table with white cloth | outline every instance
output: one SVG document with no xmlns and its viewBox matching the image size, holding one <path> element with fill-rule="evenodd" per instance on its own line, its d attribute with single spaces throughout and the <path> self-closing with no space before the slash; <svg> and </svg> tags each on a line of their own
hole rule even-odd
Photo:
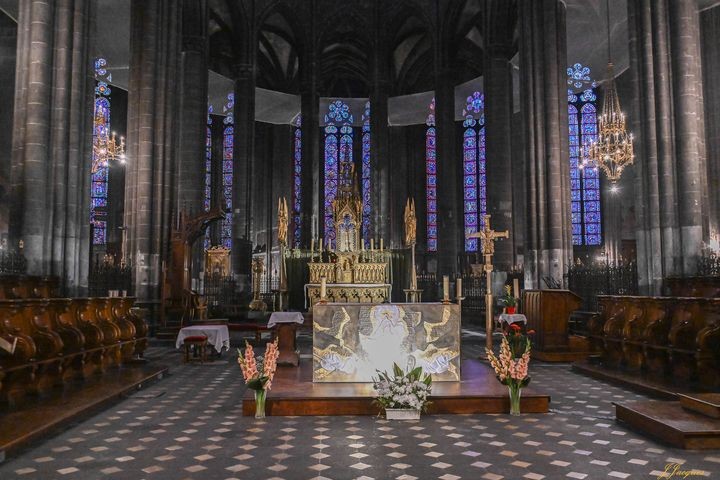
<svg viewBox="0 0 720 480">
<path fill-rule="evenodd" d="M 499 315 L 499 323 L 505 323 L 509 325 L 516 323 L 520 323 L 527 324 L 527 317 L 523 314 L 511 314 L 503 313 Z"/>
<path fill-rule="evenodd" d="M 195 336 L 206 336 L 208 339 L 208 343 L 213 346 L 218 353 L 221 353 L 223 348 L 229 349 L 230 345 L 230 340 L 229 331 L 227 325 L 194 325 L 192 326 L 184 327 L 179 331 L 176 342 L 176 348 L 179 348 L 183 346 L 185 338 Z"/>
<path fill-rule="evenodd" d="M 267 326 L 269 328 L 276 327 L 276 334 L 278 341 L 278 349 L 279 355 L 277 361 L 278 365 L 282 365 L 299 366 L 299 356 L 296 344 L 296 336 L 297 324 L 304 324 L 304 316 L 299 312 L 273 312 L 270 317 Z"/>
</svg>

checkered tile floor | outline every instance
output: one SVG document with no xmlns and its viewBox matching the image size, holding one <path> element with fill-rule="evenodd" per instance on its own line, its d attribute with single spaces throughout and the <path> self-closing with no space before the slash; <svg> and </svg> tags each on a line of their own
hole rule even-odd
<svg viewBox="0 0 720 480">
<path fill-rule="evenodd" d="M 244 390 L 239 371 L 230 354 L 209 365 L 181 365 L 181 355 L 172 349 L 156 347 L 147 353 L 151 359 L 171 365 L 171 376 L 133 395 L 104 412 L 78 424 L 22 453 L 19 457 L 0 464 L 0 479 L 188 479 L 399 479 L 489 479 L 539 479 L 660 478 L 667 463 L 676 463 L 704 478 L 720 477 L 720 452 L 691 452 L 668 448 L 616 425 L 611 402 L 644 398 L 639 395 L 572 373 L 567 365 L 532 364 L 533 381 L 552 395 L 551 414 L 539 415 L 424 416 L 419 422 L 390 422 L 372 417 L 270 417 L 261 421 L 239 415 Z M 469 329 L 463 336 L 464 355 L 475 356 L 481 351 L 484 337 Z M 308 352 L 309 338 L 302 338 L 301 345 Z"/>
</svg>

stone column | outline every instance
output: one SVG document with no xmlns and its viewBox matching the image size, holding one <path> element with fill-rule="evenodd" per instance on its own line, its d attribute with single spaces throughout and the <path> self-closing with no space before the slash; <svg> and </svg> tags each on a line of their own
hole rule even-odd
<svg viewBox="0 0 720 480">
<path fill-rule="evenodd" d="M 198 181 L 205 176 L 205 146 L 207 122 L 208 72 L 208 44 L 207 19 L 208 13 L 207 0 L 183 0 L 182 51 L 181 55 L 182 79 L 180 90 L 180 154 L 178 170 L 178 191 L 180 207 L 189 214 L 193 215 L 203 211 L 204 189 L 204 182 Z"/>
<path fill-rule="evenodd" d="M 519 9 L 521 40 L 520 49 L 521 89 L 524 93 L 522 107 L 522 125 L 526 141 L 526 169 L 528 208 L 527 254 L 525 258 L 525 284 L 527 288 L 546 288 L 545 278 L 561 284 L 572 260 L 568 147 L 567 131 L 568 127 L 565 76 L 566 60 L 565 5 L 557 0 L 521 1 Z"/>
<path fill-rule="evenodd" d="M 461 162 L 457 154 L 456 146 L 459 141 L 456 129 L 454 115 L 454 91 L 455 75 L 451 69 L 445 68 L 440 71 L 436 78 L 436 111 L 437 151 L 438 245 L 437 257 L 438 261 L 438 274 L 443 275 L 457 272 L 458 255 L 462 250 L 464 243 L 464 234 L 462 212 L 462 177 L 460 168 Z"/>
<path fill-rule="evenodd" d="M 514 264 L 513 240 L 514 236 L 512 212 L 513 194 L 513 180 L 511 138 L 512 93 L 511 65 L 509 59 L 512 54 L 509 47 L 495 45 L 486 49 L 484 76 L 486 132 L 487 210 L 491 217 L 491 227 L 496 230 L 509 230 L 510 240 L 496 242 L 494 261 L 499 271 L 511 268 Z"/>
<path fill-rule="evenodd" d="M 699 122 L 702 84 L 697 64 L 699 19 L 694 4 L 688 0 L 669 1 L 630 0 L 628 4 L 630 71 L 634 102 L 630 117 L 632 130 L 636 138 L 636 206 L 638 225 L 637 235 L 639 283 L 643 292 L 659 294 L 663 276 L 691 275 L 695 272 L 703 234 L 702 198 L 707 180 L 700 167 L 704 164 L 703 122 Z"/>
<path fill-rule="evenodd" d="M 141 302 L 159 298 L 162 268 L 167 261 L 170 231 L 176 226 L 180 207 L 176 189 L 178 112 L 178 80 L 180 76 L 181 10 L 177 2 L 169 0 L 133 0 L 131 4 L 131 32 L 128 110 L 128 123 L 125 215 L 126 237 L 123 253 L 132 266 L 135 294 Z"/>
<path fill-rule="evenodd" d="M 12 181 L 10 224 L 11 245 L 23 240 L 30 274 L 59 276 L 65 292 L 71 295 L 84 293 L 87 288 L 87 274 L 89 262 L 89 188 L 94 80 L 90 53 L 95 11 L 93 3 L 87 0 L 33 0 L 19 3 L 17 58 L 11 176 Z"/>
</svg>

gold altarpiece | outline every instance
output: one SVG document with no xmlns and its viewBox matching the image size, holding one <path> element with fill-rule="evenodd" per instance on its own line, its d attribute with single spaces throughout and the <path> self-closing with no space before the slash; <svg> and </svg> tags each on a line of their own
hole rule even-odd
<svg viewBox="0 0 720 480">
<path fill-rule="evenodd" d="M 335 237 L 334 249 L 329 240 L 324 251 L 321 247 L 318 252 L 312 251 L 309 267 L 309 281 L 305 288 L 310 307 L 321 300 L 321 284 L 324 276 L 326 284 L 326 301 L 333 303 L 381 303 L 390 301 L 391 289 L 388 276 L 389 252 L 383 249 L 381 244 L 379 250 L 373 247 L 366 249 L 361 237 L 363 204 L 355 180 L 354 166 L 346 164 L 341 165 L 338 196 L 333 202 L 333 217 Z"/>
</svg>

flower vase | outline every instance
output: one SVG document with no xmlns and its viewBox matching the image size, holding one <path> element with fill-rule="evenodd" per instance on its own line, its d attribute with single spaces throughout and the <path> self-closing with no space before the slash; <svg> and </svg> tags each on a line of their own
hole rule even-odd
<svg viewBox="0 0 720 480">
<path fill-rule="evenodd" d="M 255 392 L 255 418 L 258 419 L 265 418 L 265 413 L 266 395 L 267 393 L 265 389 L 256 389 Z"/>
<path fill-rule="evenodd" d="M 520 415 L 520 406 L 521 392 L 522 388 L 518 385 L 508 385 L 510 404 L 510 415 Z"/>
<path fill-rule="evenodd" d="M 420 420 L 420 409 L 402 408 L 386 408 L 385 411 L 387 420 Z"/>
<path fill-rule="evenodd" d="M 512 315 L 516 313 L 516 307 L 514 306 L 510 306 L 506 307 L 506 313 L 510 315 Z"/>
</svg>

